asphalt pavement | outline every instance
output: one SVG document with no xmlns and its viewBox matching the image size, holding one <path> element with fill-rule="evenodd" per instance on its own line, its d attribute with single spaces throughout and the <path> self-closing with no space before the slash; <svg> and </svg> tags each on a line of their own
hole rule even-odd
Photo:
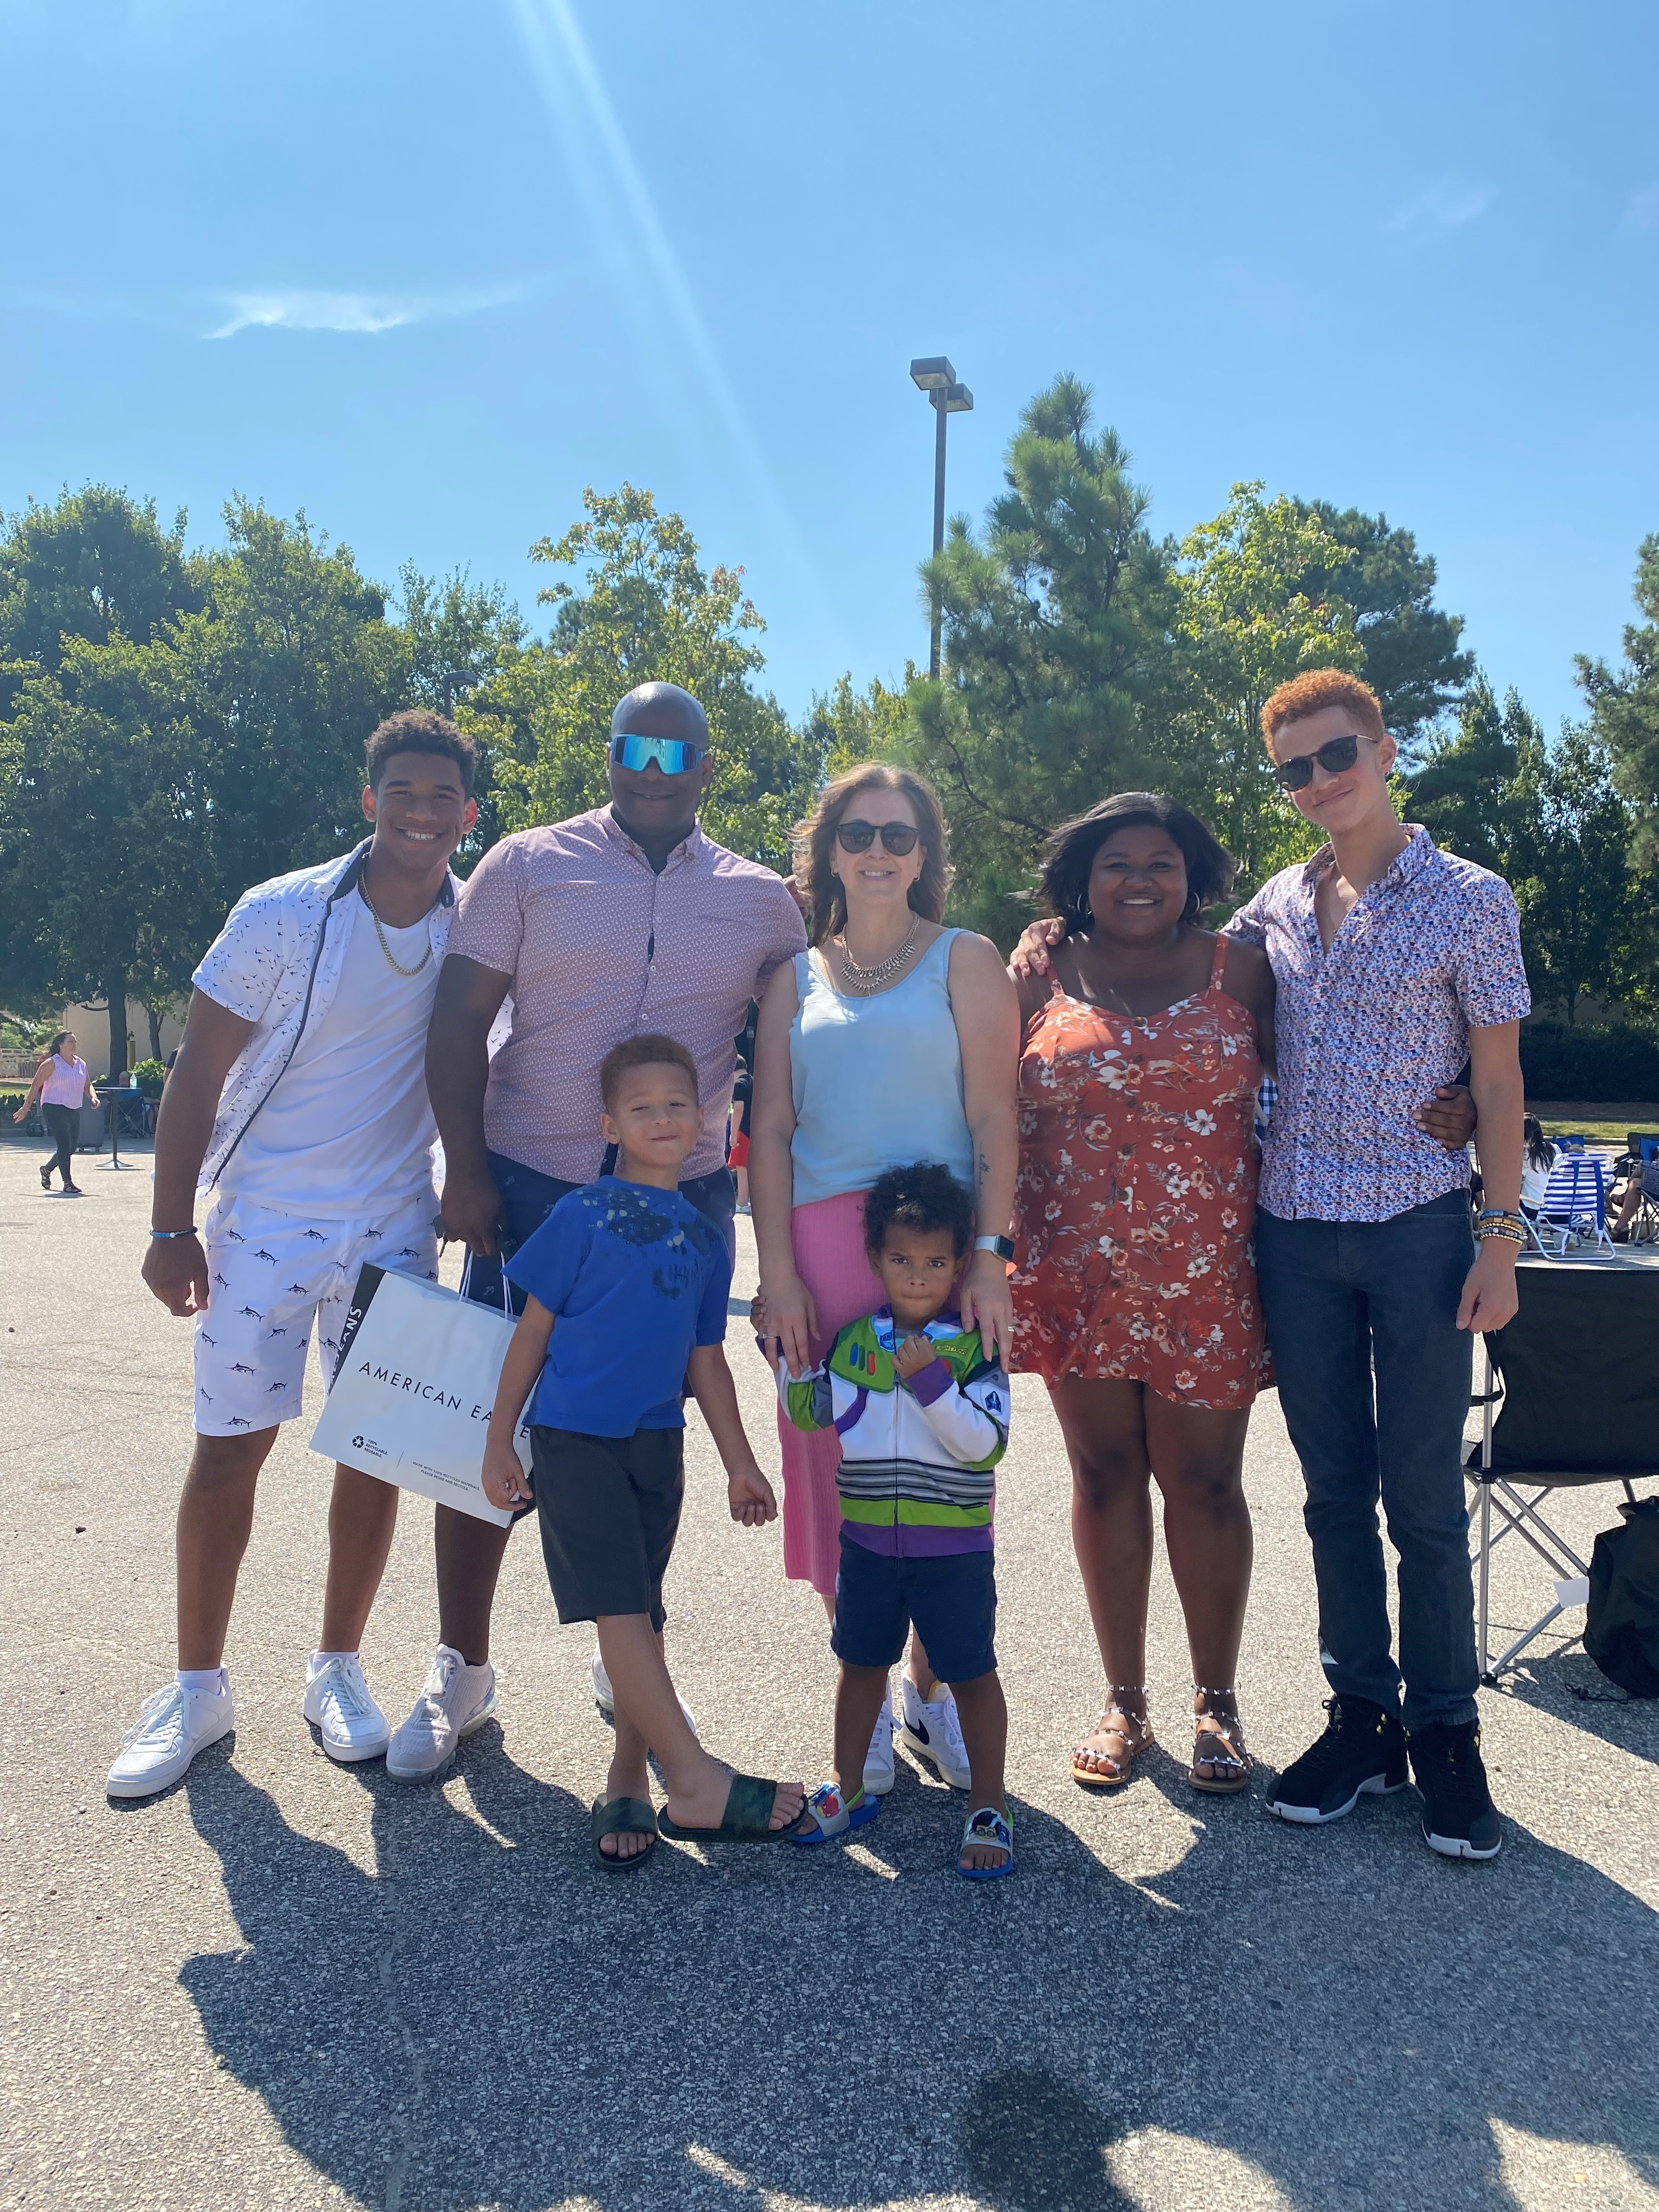
<svg viewBox="0 0 1659 2212">
<path fill-rule="evenodd" d="M 100 1785 L 120 1733 L 173 1665 L 172 1518 L 190 1441 L 190 1333 L 141 1289 L 149 1160 L 122 1174 L 87 1156 L 80 1201 L 42 1196 L 33 1143 L 0 1142 L 0 1492 L 5 1647 L 0 2205 L 265 2212 L 274 2207 L 810 2212 L 1250 2212 L 1659 2207 L 1658 1705 L 1624 1701 L 1577 1650 L 1548 1640 L 1481 1705 L 1506 1848 L 1491 1866 L 1448 1864 L 1421 1846 L 1411 1790 L 1322 1831 L 1285 1828 L 1263 1812 L 1266 1777 L 1316 1732 L 1322 1691 L 1297 1472 L 1272 1395 L 1257 1407 L 1248 1462 L 1258 1553 L 1240 1687 L 1259 1777 L 1248 1797 L 1197 1797 L 1184 1782 L 1190 1668 L 1163 1559 L 1153 1585 L 1151 1684 L 1158 1741 L 1121 1793 L 1097 1798 L 1070 1782 L 1067 1753 L 1103 1699 L 1068 1533 L 1066 1466 L 1040 1382 L 1022 1378 L 999 1504 L 1000 1649 L 1009 1702 L 1018 1873 L 973 1886 L 951 1870 L 964 1802 L 906 1764 L 878 1823 L 850 1849 L 659 1849 L 638 1876 L 603 1876 L 588 1863 L 587 1812 L 609 1753 L 586 1690 L 587 1632 L 556 1625 L 533 1533 L 513 1543 L 496 1617 L 499 1711 L 441 1787 L 399 1788 L 380 1765 L 332 1767 L 298 1716 L 304 1662 L 319 1627 L 329 1471 L 291 1424 L 270 1461 L 230 1640 L 239 1728 L 159 1801 L 112 1807 Z M 710 1746 L 749 1771 L 822 1777 L 833 1670 L 818 1601 L 781 1576 L 780 1532 L 732 1528 L 713 1449 L 693 1414 L 685 1523 L 669 1588 L 671 1662 Z M 415 1698 L 435 1638 L 429 1506 L 409 1498 L 364 1654 L 394 1724 Z M 776 1466 L 769 1378 L 735 1321 L 729 1352 L 763 1463 Z M 1493 1584 L 1501 1621 L 1540 1608 L 1544 1571 L 1516 1545 Z M 1559 1517 L 1585 1551 L 1614 1493 L 1567 1496 Z M 738 1289 L 754 1281 L 745 1223 Z"/>
</svg>

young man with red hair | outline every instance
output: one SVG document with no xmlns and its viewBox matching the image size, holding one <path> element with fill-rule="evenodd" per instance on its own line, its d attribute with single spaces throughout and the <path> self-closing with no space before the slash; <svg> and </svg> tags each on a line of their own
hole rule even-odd
<svg viewBox="0 0 1659 2212">
<path fill-rule="evenodd" d="M 1332 1690 L 1324 1735 L 1279 1778 L 1269 1803 L 1285 1820 L 1321 1824 L 1351 1812 L 1361 1795 L 1402 1788 L 1409 1764 L 1424 1798 L 1423 1834 L 1432 1850 L 1452 1857 L 1490 1859 L 1502 1841 L 1481 1762 L 1461 1439 L 1470 1395 L 1473 1333 L 1498 1328 L 1515 1313 L 1522 1101 L 1516 1032 L 1530 1006 L 1513 896 L 1499 877 L 1437 848 L 1425 830 L 1398 819 L 1387 781 L 1397 754 L 1374 691 L 1350 672 L 1314 670 L 1279 688 L 1263 708 L 1262 728 L 1280 787 L 1326 841 L 1312 860 L 1281 871 L 1234 918 L 1228 928 L 1267 949 L 1277 984 L 1278 1093 L 1264 1142 L 1255 1243 L 1261 1295 L 1285 1420 L 1307 1480 L 1306 1518 L 1318 1583 L 1322 1657 Z M 1419 1126 L 1417 1103 L 1455 1080 L 1468 1060 L 1486 1203 L 1471 1239 L 1467 1155 L 1447 1151 Z M 1380 1495 L 1399 1560 L 1400 1656 L 1393 1655 L 1377 1506 Z"/>
</svg>

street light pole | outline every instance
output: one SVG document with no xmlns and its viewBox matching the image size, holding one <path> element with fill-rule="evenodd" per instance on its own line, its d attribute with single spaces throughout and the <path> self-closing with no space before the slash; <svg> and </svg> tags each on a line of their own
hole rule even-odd
<svg viewBox="0 0 1659 2212">
<path fill-rule="evenodd" d="M 943 549 L 945 536 L 945 490 L 947 418 L 950 413 L 971 410 L 974 404 L 970 390 L 957 381 L 954 368 L 946 357 L 927 357 L 911 361 L 910 372 L 915 385 L 927 394 L 936 415 L 933 552 L 937 556 Z M 941 623 L 939 610 L 935 603 L 931 621 L 929 674 L 936 679 L 940 672 Z"/>
</svg>

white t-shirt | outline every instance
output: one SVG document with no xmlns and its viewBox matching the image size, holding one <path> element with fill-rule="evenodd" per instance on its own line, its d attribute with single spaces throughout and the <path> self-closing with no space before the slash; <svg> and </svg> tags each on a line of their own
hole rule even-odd
<svg viewBox="0 0 1659 2212">
<path fill-rule="evenodd" d="M 424 1079 L 425 1042 L 441 963 L 429 957 L 412 976 L 397 973 L 382 951 L 373 915 L 360 901 L 332 1004 L 321 1021 L 307 1027 L 288 1066 L 232 1154 L 219 1181 L 221 1189 L 291 1213 L 340 1219 L 365 1214 L 429 1186 L 436 1130 Z M 402 969 L 415 968 L 430 945 L 428 916 L 409 928 L 384 930 L 392 957 Z"/>
<path fill-rule="evenodd" d="M 1542 1206 L 1546 1197 L 1551 1169 L 1548 1165 L 1540 1169 L 1533 1164 L 1530 1155 L 1523 1155 L 1521 1191 L 1521 1203 L 1535 1209 Z"/>
</svg>

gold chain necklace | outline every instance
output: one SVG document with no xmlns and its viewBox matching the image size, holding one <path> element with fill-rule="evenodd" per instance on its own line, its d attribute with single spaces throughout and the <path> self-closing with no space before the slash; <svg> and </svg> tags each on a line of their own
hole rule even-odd
<svg viewBox="0 0 1659 2212">
<path fill-rule="evenodd" d="M 366 885 L 360 880 L 359 891 L 373 919 L 381 951 L 387 963 L 396 974 L 405 978 L 411 978 L 419 975 L 432 959 L 432 947 L 428 927 L 427 944 L 421 960 L 413 967 L 406 967 L 400 963 L 392 953 L 381 921 L 368 896 Z"/>
</svg>

